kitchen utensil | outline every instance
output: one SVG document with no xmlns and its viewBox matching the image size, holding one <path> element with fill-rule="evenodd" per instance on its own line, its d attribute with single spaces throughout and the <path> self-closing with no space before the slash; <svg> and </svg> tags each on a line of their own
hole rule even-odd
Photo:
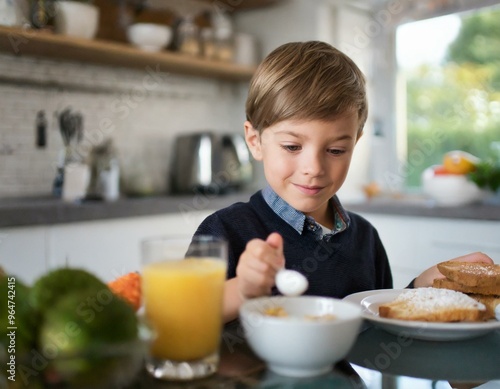
<svg viewBox="0 0 500 389">
<path fill-rule="evenodd" d="M 53 194 L 57 197 L 61 196 L 63 200 L 71 202 L 75 201 L 79 201 L 85 197 L 86 191 L 90 177 L 90 172 L 88 166 L 83 161 L 82 156 L 78 153 L 76 148 L 83 138 L 83 118 L 81 113 L 73 113 L 70 107 L 66 108 L 57 116 L 59 124 L 59 128 L 64 146 L 64 153 L 58 166 L 58 170 L 53 185 Z"/>
<path fill-rule="evenodd" d="M 253 175 L 253 167 L 251 162 L 250 153 L 243 137 L 238 134 L 226 134 L 221 137 L 222 147 L 222 171 L 228 175 L 229 179 L 227 186 L 228 188 L 237 189 L 252 181 Z"/>
<path fill-rule="evenodd" d="M 77 144 L 83 140 L 83 117 L 81 113 L 77 112 L 73 113 L 70 108 L 65 108 L 59 115 L 59 126 L 61 135 L 63 142 L 66 147 Z"/>
<path fill-rule="evenodd" d="M 298 296 L 302 294 L 307 290 L 308 286 L 308 282 L 307 278 L 300 273 L 296 271 L 282 268 L 278 271 L 275 279 L 277 288 L 283 295 L 288 296 Z"/>
<path fill-rule="evenodd" d="M 229 190 L 239 189 L 250 182 L 253 177 L 253 170 L 249 152 L 242 136 L 235 134 L 226 134 L 218 135 L 210 130 L 177 136 L 174 146 L 171 167 L 171 192 L 176 193 L 209 192 L 216 194 L 223 193 Z"/>
</svg>

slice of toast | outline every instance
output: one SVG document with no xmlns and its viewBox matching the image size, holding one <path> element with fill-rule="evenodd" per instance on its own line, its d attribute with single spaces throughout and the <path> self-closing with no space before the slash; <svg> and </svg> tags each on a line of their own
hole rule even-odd
<svg viewBox="0 0 500 389">
<path fill-rule="evenodd" d="M 500 289 L 500 265 L 494 264 L 471 262 L 446 261 L 438 264 L 437 267 L 440 272 L 449 279 L 463 285 L 473 287 L 493 287 L 498 286 Z"/>
<path fill-rule="evenodd" d="M 496 296 L 500 295 L 500 284 L 495 285 L 491 286 L 475 286 L 477 287 L 467 286 L 449 279 L 435 279 L 433 282 L 433 288 L 442 288 L 457 291 L 464 293 L 470 294 L 474 294 L 491 295 Z"/>
<path fill-rule="evenodd" d="M 486 307 L 481 303 L 462 293 L 446 289 L 428 288 L 405 289 L 394 301 L 379 305 L 379 313 L 380 317 L 390 318 L 404 320 L 426 321 L 433 322 L 481 321 L 484 319 L 486 312 Z"/>
<path fill-rule="evenodd" d="M 496 313 L 495 311 L 496 307 L 500 305 L 500 296 L 490 296 L 478 294 L 469 294 L 470 297 L 481 303 L 485 305 L 487 312 L 486 320 L 487 319 L 497 318 L 496 317 Z"/>
</svg>

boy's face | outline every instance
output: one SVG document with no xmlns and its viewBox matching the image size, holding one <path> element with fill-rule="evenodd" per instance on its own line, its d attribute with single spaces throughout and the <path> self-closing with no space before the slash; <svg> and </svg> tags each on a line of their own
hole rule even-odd
<svg viewBox="0 0 500 389">
<path fill-rule="evenodd" d="M 291 206 L 307 215 L 312 216 L 317 222 L 331 228 L 332 219 L 327 211 L 328 201 L 341 187 L 347 175 L 355 144 L 359 138 L 358 133 L 359 124 L 357 116 L 353 114 L 333 121 L 300 121 L 288 120 L 277 123 L 267 128 L 259 135 L 258 131 L 254 130 L 250 122 L 245 122 L 246 141 L 254 158 L 263 162 L 265 176 L 272 189 Z"/>
</svg>

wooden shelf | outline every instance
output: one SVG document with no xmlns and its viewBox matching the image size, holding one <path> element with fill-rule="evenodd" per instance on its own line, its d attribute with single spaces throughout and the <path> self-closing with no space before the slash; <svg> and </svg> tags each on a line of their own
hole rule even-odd
<svg viewBox="0 0 500 389">
<path fill-rule="evenodd" d="M 48 33 L 40 33 L 35 30 L 29 30 L 0 26 L 0 52 L 21 56 L 34 56 L 60 60 L 74 61 L 106 66 L 131 68 L 144 70 L 149 67 L 154 69 L 158 67 L 163 72 L 167 72 L 233 81 L 249 81 L 256 68 L 236 64 L 205 60 L 167 51 L 152 53 L 143 51 L 127 44 L 108 41 L 90 40 L 76 38 Z"/>
<path fill-rule="evenodd" d="M 247 0 L 243 1 L 223 1 L 218 5 L 219 7 L 227 10 L 238 11 L 256 9 L 270 6 L 280 2 L 280 0 Z M 214 0 L 200 0 L 203 2 L 210 3 L 214 5 Z"/>
<path fill-rule="evenodd" d="M 222 10 L 230 12 L 236 12 L 262 8 L 268 7 L 274 5 L 283 1 L 284 0 L 242 0 L 238 1 L 232 0 L 216 0 L 218 1 L 210 0 L 124 0 L 131 4 L 137 4 L 142 2 L 145 6 L 154 9 L 168 9 L 172 10 L 180 7 L 181 9 L 202 10 Z M 115 0 L 116 2 L 121 0 Z"/>
</svg>

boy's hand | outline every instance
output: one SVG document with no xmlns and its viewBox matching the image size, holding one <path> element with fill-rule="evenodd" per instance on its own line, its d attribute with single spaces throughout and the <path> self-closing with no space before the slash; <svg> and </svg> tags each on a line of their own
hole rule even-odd
<svg viewBox="0 0 500 389">
<path fill-rule="evenodd" d="M 428 287 L 432 286 L 434 279 L 442 279 L 446 277 L 440 273 L 436 265 L 421 273 L 415 280 L 414 285 L 416 287 Z M 485 254 L 480 252 L 476 252 L 452 259 L 451 261 L 470 262 L 478 262 L 489 263 L 494 264 L 493 260 Z"/>
<path fill-rule="evenodd" d="M 248 242 L 245 250 L 240 257 L 236 272 L 238 280 L 238 289 L 241 297 L 246 299 L 270 294 L 272 288 L 275 284 L 275 275 L 280 268 L 284 267 L 285 261 L 283 254 L 283 238 L 277 233 L 271 233 L 265 241 L 258 239 L 254 239 Z"/>
</svg>

